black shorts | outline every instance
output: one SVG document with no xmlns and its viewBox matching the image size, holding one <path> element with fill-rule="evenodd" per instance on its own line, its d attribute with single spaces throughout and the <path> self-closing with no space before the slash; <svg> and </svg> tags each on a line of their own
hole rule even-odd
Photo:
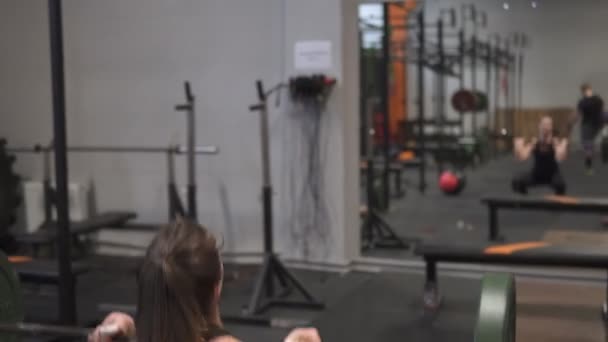
<svg viewBox="0 0 608 342">
<path fill-rule="evenodd" d="M 582 123 L 581 126 L 581 140 L 584 145 L 588 145 L 594 143 L 598 135 L 601 131 L 603 127 L 603 123 Z"/>
</svg>

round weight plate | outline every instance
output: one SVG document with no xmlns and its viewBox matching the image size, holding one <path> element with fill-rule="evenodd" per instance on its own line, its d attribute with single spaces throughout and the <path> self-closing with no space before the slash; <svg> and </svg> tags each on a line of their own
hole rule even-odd
<svg viewBox="0 0 608 342">
<path fill-rule="evenodd" d="M 4 324 L 23 322 L 24 316 L 24 311 L 22 299 L 22 295 L 18 278 L 12 266 L 4 253 L 0 252 L 0 322 Z M 0 341 L 13 342 L 21 341 L 19 337 L 16 333 L 2 332 L 0 330 Z"/>
<path fill-rule="evenodd" d="M 476 101 L 475 97 L 473 93 L 467 90 L 462 89 L 458 91 L 453 95 L 451 100 L 454 110 L 461 112 L 469 112 L 475 110 Z"/>
<path fill-rule="evenodd" d="M 509 274 L 489 274 L 484 276 L 482 283 L 481 297 L 478 316 L 477 326 L 475 330 L 475 342 L 511 342 L 515 341 L 516 319 L 516 305 L 515 284 L 513 276 Z"/>
</svg>

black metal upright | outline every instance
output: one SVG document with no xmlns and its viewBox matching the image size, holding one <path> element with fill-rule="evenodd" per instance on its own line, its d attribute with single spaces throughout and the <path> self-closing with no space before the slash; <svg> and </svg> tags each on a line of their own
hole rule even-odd
<svg viewBox="0 0 608 342">
<path fill-rule="evenodd" d="M 186 81 L 184 84 L 184 88 L 186 103 L 175 106 L 175 110 L 186 112 L 187 144 L 187 197 L 188 217 L 196 222 L 197 218 L 196 184 L 196 162 L 195 158 L 196 138 L 195 98 L 191 90 L 190 83 Z"/>
<path fill-rule="evenodd" d="M 459 86 L 462 91 L 465 86 L 465 82 L 464 78 L 465 72 L 465 33 L 464 29 L 461 29 L 458 34 L 458 52 L 459 70 L 460 68 L 459 77 Z M 461 135 L 464 135 L 466 130 L 466 123 L 464 119 L 464 112 L 459 111 L 459 115 L 461 120 Z"/>
<path fill-rule="evenodd" d="M 518 96 L 517 107 L 520 112 L 522 110 L 523 102 L 523 90 L 524 82 L 523 84 L 524 70 L 524 55 L 523 51 L 520 51 L 519 55 L 518 66 Z"/>
<path fill-rule="evenodd" d="M 486 75 L 486 95 L 489 101 L 491 95 L 492 89 L 491 85 L 492 81 L 492 60 L 493 56 L 490 39 L 488 39 L 486 47 L 486 55 L 485 61 L 486 71 L 485 69 Z M 487 103 L 486 112 L 486 127 L 489 133 L 491 130 L 491 107 L 489 103 Z"/>
<path fill-rule="evenodd" d="M 59 270 L 59 313 L 61 324 L 76 324 L 76 307 L 74 281 L 71 263 L 71 246 L 69 208 L 68 181 L 67 142 L 65 92 L 63 40 L 62 15 L 62 0 L 48 0 L 50 43 L 53 120 L 53 126 L 55 150 L 55 168 L 57 221 L 58 231 L 57 245 Z"/>
<path fill-rule="evenodd" d="M 444 133 L 445 111 L 445 69 L 444 32 L 444 20 L 440 17 L 437 24 L 437 32 L 438 54 L 439 73 L 437 74 L 438 86 L 437 102 L 438 108 L 437 116 L 439 130 L 440 129 L 438 137 L 438 146 L 440 151 L 443 151 L 444 143 L 444 139 L 445 131 Z M 439 173 L 443 172 L 444 167 L 443 162 L 445 156 L 441 155 L 438 159 L 438 169 Z"/>
<path fill-rule="evenodd" d="M 494 80 L 494 94 L 493 92 L 494 98 L 493 102 L 494 104 L 494 120 L 493 124 L 495 129 L 498 129 L 497 125 L 497 121 L 498 115 L 500 108 L 500 77 L 502 70 L 500 44 L 500 37 L 496 35 L 496 46 L 492 49 L 494 52 L 494 61 L 495 65 Z"/>
<path fill-rule="evenodd" d="M 195 157 L 196 135 L 195 101 L 194 96 L 191 91 L 190 85 L 187 81 L 185 85 L 187 100 L 190 106 L 189 110 L 187 112 L 187 155 L 188 163 L 187 161 L 188 171 L 187 175 L 188 179 L 187 189 L 188 203 L 188 214 L 191 219 L 197 220 L 196 184 L 196 161 Z"/>
<path fill-rule="evenodd" d="M 471 40 L 471 91 L 475 94 L 477 91 L 477 61 L 478 55 L 477 32 L 477 12 L 476 8 L 472 6 L 471 9 L 471 17 L 473 24 L 473 32 Z M 473 106 L 472 117 L 472 135 L 476 137 L 478 126 L 477 119 L 478 111 L 476 107 L 477 106 Z"/>
<path fill-rule="evenodd" d="M 256 315 L 273 306 L 281 306 L 285 305 L 315 309 L 321 309 L 325 306 L 313 297 L 282 263 L 274 251 L 273 240 L 273 230 L 272 189 L 270 167 L 270 159 L 268 125 L 268 114 L 267 97 L 272 91 L 266 92 L 261 81 L 257 81 L 256 85 L 259 99 L 259 104 L 250 106 L 250 110 L 260 112 L 260 127 L 262 170 L 262 187 L 264 250 L 264 261 L 260 271 L 248 306 L 244 312 L 248 315 Z M 285 295 L 295 289 L 304 298 L 300 300 L 284 300 Z M 282 289 L 281 293 L 275 292 L 275 284 L 277 280 Z"/>
<path fill-rule="evenodd" d="M 359 52 L 360 92 L 359 96 L 360 114 L 360 136 L 362 137 L 360 140 L 360 154 L 362 157 L 366 156 L 368 146 L 371 148 L 368 144 L 368 139 L 364 139 L 368 133 L 368 129 L 365 124 L 367 112 L 366 109 L 367 97 L 369 96 L 367 74 L 367 63 L 369 59 L 366 54 L 363 37 L 363 30 L 361 27 L 358 34 L 359 44 Z"/>
<path fill-rule="evenodd" d="M 513 88 L 512 83 L 512 64 L 511 45 L 509 39 L 506 39 L 505 44 L 505 77 L 506 81 L 505 92 L 505 109 L 508 116 L 509 121 L 509 125 L 508 129 L 510 134 L 513 135 L 514 125 L 515 120 L 514 113 L 512 106 L 512 93 L 511 89 Z"/>
<path fill-rule="evenodd" d="M 418 33 L 418 45 L 417 68 L 418 100 L 418 106 L 419 110 L 418 115 L 418 125 L 419 133 L 418 138 L 420 166 L 419 171 L 420 180 L 419 185 L 420 192 L 424 193 L 426 189 L 426 153 L 424 124 L 425 116 L 425 74 L 424 70 L 426 55 L 426 46 L 425 13 L 423 8 L 421 8 L 417 15 Z"/>
<path fill-rule="evenodd" d="M 391 56 L 390 41 L 390 18 L 389 20 L 390 10 L 390 3 L 383 3 L 383 24 L 382 51 L 382 69 L 380 83 L 381 101 L 383 120 L 383 132 L 382 157 L 383 161 L 382 170 L 382 189 L 383 203 L 385 208 L 389 208 L 390 194 L 390 119 L 390 112 L 389 89 L 390 74 L 392 61 Z"/>
</svg>

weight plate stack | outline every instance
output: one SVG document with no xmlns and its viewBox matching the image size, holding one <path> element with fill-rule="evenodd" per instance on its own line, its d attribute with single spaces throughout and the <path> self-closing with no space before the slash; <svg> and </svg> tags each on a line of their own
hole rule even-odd
<svg viewBox="0 0 608 342">
<path fill-rule="evenodd" d="M 455 111 L 462 113 L 474 111 L 476 104 L 476 99 L 475 94 L 468 90 L 462 89 L 454 93 L 451 100 L 452 105 Z"/>
<path fill-rule="evenodd" d="M 486 274 L 482 281 L 481 299 L 479 308 L 477 326 L 475 330 L 475 342 L 514 342 L 516 329 L 516 294 L 514 277 L 509 274 Z"/>
<path fill-rule="evenodd" d="M 24 311 L 21 291 L 18 277 L 8 259 L 6 255 L 0 251 L 0 323 L 5 324 L 16 324 L 24 320 Z M 0 341 L 5 342 L 17 342 L 21 340 L 18 334 L 13 332 L 0 332 Z"/>
<path fill-rule="evenodd" d="M 13 246 L 7 246 L 6 242 L 11 241 L 9 231 L 10 227 L 15 224 L 17 216 L 17 209 L 21 203 L 20 188 L 20 177 L 14 173 L 13 168 L 15 160 L 15 156 L 7 154 L 5 147 L 6 145 L 6 140 L 0 138 L 0 249 L 6 250 Z"/>
</svg>

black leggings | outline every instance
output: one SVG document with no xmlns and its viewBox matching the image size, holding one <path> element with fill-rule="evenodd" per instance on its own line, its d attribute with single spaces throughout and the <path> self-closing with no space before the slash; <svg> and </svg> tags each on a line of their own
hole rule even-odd
<svg viewBox="0 0 608 342">
<path fill-rule="evenodd" d="M 549 186 L 553 189 L 556 195 L 564 195 L 566 192 L 566 185 L 564 180 L 560 172 L 556 171 L 552 176 L 548 177 L 540 177 L 536 175 L 532 171 L 528 171 L 518 175 L 513 179 L 512 183 L 512 187 L 514 191 L 522 194 L 527 194 L 528 187 L 540 186 L 544 185 Z"/>
</svg>

